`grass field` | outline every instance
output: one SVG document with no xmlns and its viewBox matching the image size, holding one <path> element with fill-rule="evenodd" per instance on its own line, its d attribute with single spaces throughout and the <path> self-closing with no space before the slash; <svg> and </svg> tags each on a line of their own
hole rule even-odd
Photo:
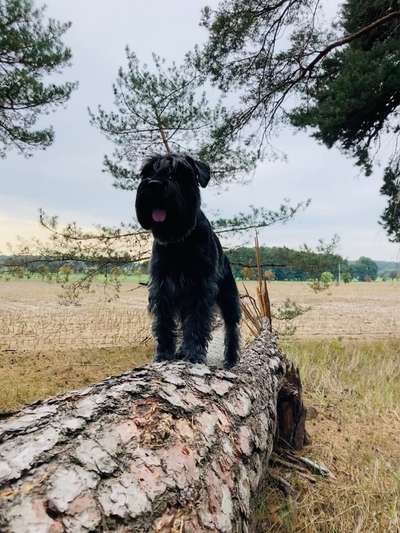
<svg viewBox="0 0 400 533">
<path fill-rule="evenodd" d="M 296 490 L 296 496 L 285 498 L 276 488 L 270 491 L 259 513 L 261 524 L 260 532 L 353 533 L 398 533 L 400 529 L 400 390 L 399 339 L 386 338 L 367 342 L 346 339 L 289 341 L 285 343 L 286 353 L 300 366 L 307 407 L 312 406 L 316 416 L 306 424 L 313 443 L 304 449 L 304 455 L 329 468 L 335 478 L 328 480 L 322 479 L 315 484 L 292 471 L 279 469 L 278 474 L 286 478 Z"/>
<path fill-rule="evenodd" d="M 400 283 L 353 283 L 349 285 L 333 286 L 327 292 L 316 294 L 304 283 L 273 282 L 269 285 L 272 304 L 278 306 L 287 298 L 311 307 L 310 311 L 295 320 L 296 335 L 281 339 L 284 349 L 300 366 L 307 403 L 317 415 L 307 423 L 313 443 L 305 450 L 305 454 L 326 465 L 336 477 L 331 480 L 321 480 L 314 484 L 291 471 L 280 470 L 279 474 L 288 478 L 297 491 L 295 497 L 285 498 L 277 491 L 271 489 L 260 511 L 261 531 L 351 533 L 400 532 L 400 472 Z M 147 289 L 127 280 L 122 284 L 119 300 L 114 301 L 101 285 L 96 285 L 94 291 L 86 295 L 79 306 L 64 306 L 59 304 L 60 287 L 54 283 L 33 280 L 0 282 L 0 411 L 14 410 L 37 399 L 73 388 L 77 388 L 144 363 L 151 356 L 152 344 L 146 308 Z M 248 281 L 249 292 L 254 292 L 255 284 Z"/>
</svg>

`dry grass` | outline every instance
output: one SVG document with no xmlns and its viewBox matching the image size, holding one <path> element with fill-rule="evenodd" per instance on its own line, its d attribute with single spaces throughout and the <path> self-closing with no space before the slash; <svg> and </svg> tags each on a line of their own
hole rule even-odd
<svg viewBox="0 0 400 533">
<path fill-rule="evenodd" d="M 298 363 L 301 369 L 307 404 L 313 406 L 317 412 L 316 418 L 307 422 L 313 444 L 305 449 L 304 454 L 325 465 L 333 472 L 335 479 L 319 481 L 313 484 L 294 473 L 282 470 L 278 473 L 288 478 L 298 491 L 295 497 L 285 498 L 276 490 L 271 490 L 260 512 L 261 525 L 259 531 L 309 533 L 367 533 L 400 532 L 400 396 L 399 339 L 386 339 L 366 342 L 335 340 L 329 342 L 317 341 L 293 341 L 285 346 L 288 355 Z"/>
<path fill-rule="evenodd" d="M 100 381 L 108 376 L 122 373 L 134 367 L 144 365 L 149 359 L 153 349 L 151 345 L 107 348 L 75 349 L 67 351 L 59 350 L 43 352 L 14 354 L 13 352 L 0 352 L 0 411 L 12 411 L 37 400 L 78 388 Z"/>
<path fill-rule="evenodd" d="M 271 489 L 259 513 L 261 524 L 259 532 L 352 533 L 399 532 L 400 472 L 400 389 L 399 356 L 400 334 L 400 283 L 355 283 L 348 286 L 333 287 L 326 293 L 314 294 L 305 283 L 271 282 L 269 287 L 272 304 L 280 304 L 288 297 L 300 304 L 312 306 L 312 310 L 296 320 L 296 338 L 284 343 L 285 351 L 300 364 L 307 403 L 317 410 L 317 417 L 307 423 L 314 443 L 305 450 L 305 454 L 326 465 L 336 475 L 333 481 L 320 480 L 315 485 L 291 472 L 280 471 L 280 475 L 288 476 L 297 490 L 297 497 L 284 498 L 281 493 Z M 100 286 L 85 298 L 80 307 L 63 307 L 58 304 L 59 287 L 50 283 L 22 282 L 0 283 L 0 410 L 12 410 L 40 398 L 83 386 L 144 363 L 150 356 L 151 346 L 138 347 L 149 335 L 149 320 L 145 312 L 147 290 L 132 284 L 124 284 L 119 302 L 110 302 Z M 247 282 L 248 291 L 255 291 L 255 282 Z"/>
</svg>

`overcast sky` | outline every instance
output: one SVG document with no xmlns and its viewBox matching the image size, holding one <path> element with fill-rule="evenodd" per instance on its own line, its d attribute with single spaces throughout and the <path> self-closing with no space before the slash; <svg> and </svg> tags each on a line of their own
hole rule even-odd
<svg viewBox="0 0 400 533">
<path fill-rule="evenodd" d="M 27 159 L 12 153 L 4 160 L 0 160 L 0 250 L 5 252 L 5 242 L 14 240 L 17 234 L 27 237 L 38 233 L 37 214 L 40 206 L 50 214 L 59 214 L 62 222 L 77 221 L 86 227 L 96 224 L 115 225 L 122 221 L 129 222 L 133 216 L 134 194 L 115 190 L 112 186 L 112 178 L 101 172 L 103 155 L 112 151 L 112 147 L 88 122 L 87 106 L 101 104 L 108 110 L 112 102 L 111 87 L 119 68 L 125 61 L 124 49 L 127 43 L 142 61 L 150 61 L 152 50 L 171 60 L 180 61 L 186 51 L 205 39 L 205 31 L 198 25 L 200 9 L 206 1 L 158 0 L 135 1 L 129 0 L 84 0 L 47 0 L 48 14 L 62 21 L 71 20 L 72 26 L 65 39 L 73 52 L 73 66 L 66 70 L 67 79 L 80 81 L 67 107 L 45 118 L 55 126 L 56 140 L 50 148 Z M 328 240 L 336 233 L 341 237 L 339 252 L 350 260 L 365 254 L 375 259 L 400 260 L 400 246 L 389 243 L 377 221 L 384 207 L 384 200 L 379 194 L 382 168 L 368 179 L 361 176 L 351 161 L 334 149 L 329 151 L 303 133 L 295 133 L 289 129 L 283 131 L 274 141 L 275 147 L 286 154 L 288 160 L 267 161 L 259 166 L 251 183 L 245 186 L 232 186 L 227 190 L 207 189 L 204 194 L 207 213 L 219 208 L 221 214 L 232 215 L 251 204 L 273 209 L 286 197 L 294 203 L 311 197 L 312 205 L 292 222 L 265 230 L 261 234 L 262 244 L 297 247 L 304 243 L 315 245 L 319 237 Z M 329 0 L 330 11 L 335 9 L 334 0 Z"/>
</svg>

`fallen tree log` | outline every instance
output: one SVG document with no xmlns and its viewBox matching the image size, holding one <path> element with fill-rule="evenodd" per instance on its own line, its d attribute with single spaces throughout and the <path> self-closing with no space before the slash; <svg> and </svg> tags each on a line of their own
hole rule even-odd
<svg viewBox="0 0 400 533">
<path fill-rule="evenodd" d="M 78 391 L 35 403 L 0 422 L 0 532 L 41 533 L 102 531 L 137 532 L 209 532 L 252 531 L 255 527 L 253 516 L 267 477 L 269 457 L 278 438 L 288 446 L 301 447 L 305 438 L 300 379 L 278 346 L 276 338 L 266 329 L 243 353 L 241 363 L 232 371 L 180 362 L 151 364 Z"/>
</svg>

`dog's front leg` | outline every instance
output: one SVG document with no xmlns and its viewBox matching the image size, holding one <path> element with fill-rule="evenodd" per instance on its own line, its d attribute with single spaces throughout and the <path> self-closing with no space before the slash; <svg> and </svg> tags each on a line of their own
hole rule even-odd
<svg viewBox="0 0 400 533">
<path fill-rule="evenodd" d="M 151 283 L 149 293 L 149 310 L 153 316 L 152 330 L 156 343 L 156 349 L 154 359 L 156 362 L 169 361 L 176 359 L 176 323 L 174 311 L 174 307 L 171 301 L 171 296 L 166 289 L 158 284 Z"/>
<path fill-rule="evenodd" d="M 189 297 L 187 296 L 181 310 L 182 329 L 183 337 L 182 344 L 177 357 L 193 363 L 206 363 L 207 349 L 211 336 L 211 331 L 215 296 L 213 291 L 208 287 L 203 286 L 201 290 L 193 290 Z"/>
</svg>

